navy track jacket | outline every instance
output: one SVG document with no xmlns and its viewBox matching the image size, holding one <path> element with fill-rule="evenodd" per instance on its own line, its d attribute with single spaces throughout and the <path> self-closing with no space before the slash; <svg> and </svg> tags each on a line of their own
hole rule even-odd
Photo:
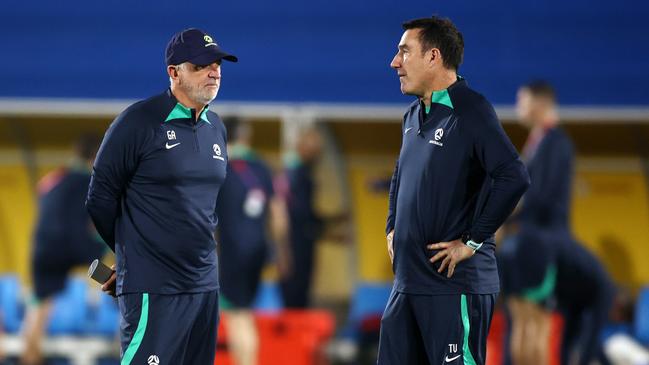
<svg viewBox="0 0 649 365">
<path fill-rule="evenodd" d="M 518 218 L 523 226 L 530 224 L 538 227 L 566 233 L 569 231 L 569 218 L 574 158 L 574 146 L 562 128 L 556 127 L 548 130 L 536 149 L 529 156 L 525 156 L 527 168 L 531 178 L 531 184 L 529 190 L 525 193 Z"/>
<path fill-rule="evenodd" d="M 529 185 L 529 176 L 515 149 L 504 132 L 490 103 L 481 95 L 470 89 L 464 79 L 459 79 L 447 89 L 433 93 L 431 110 L 426 114 L 422 101 L 413 102 L 404 116 L 402 134 L 402 147 L 394 172 L 390 189 L 389 210 L 386 231 L 393 231 L 395 287 L 397 291 L 414 294 L 488 294 L 500 291 L 494 251 L 493 234 L 509 215 Z M 441 260 L 432 265 L 428 260 L 437 252 L 426 249 L 427 244 L 459 239 L 465 233 L 469 233 L 473 241 L 486 243 L 472 257 L 459 263 L 452 278 L 446 278 L 446 272 L 437 273 Z"/>
<path fill-rule="evenodd" d="M 100 235 L 117 255 L 117 294 L 144 292 L 160 294 L 196 293 L 218 289 L 218 275 L 216 245 L 213 234 L 217 225 L 216 202 L 220 187 L 226 177 L 226 134 L 224 126 L 216 114 L 205 109 L 196 122 L 194 109 L 188 109 L 178 102 L 170 90 L 130 106 L 116 118 L 107 131 L 94 164 L 86 205 Z"/>
</svg>

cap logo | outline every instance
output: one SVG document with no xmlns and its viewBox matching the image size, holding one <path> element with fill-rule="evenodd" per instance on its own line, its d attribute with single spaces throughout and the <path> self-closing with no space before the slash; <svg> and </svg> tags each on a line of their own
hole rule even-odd
<svg viewBox="0 0 649 365">
<path fill-rule="evenodd" d="M 205 34 L 204 39 L 206 43 L 204 47 L 215 46 L 217 46 L 217 44 L 213 42 L 213 38 L 208 35 L 206 35 Z"/>
</svg>

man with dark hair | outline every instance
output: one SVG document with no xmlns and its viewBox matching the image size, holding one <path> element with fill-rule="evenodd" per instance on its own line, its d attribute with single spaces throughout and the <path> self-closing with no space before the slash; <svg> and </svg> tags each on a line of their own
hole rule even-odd
<svg viewBox="0 0 649 365">
<path fill-rule="evenodd" d="M 528 138 L 523 148 L 522 156 L 530 173 L 532 181 L 530 188 L 526 193 L 520 207 L 515 216 L 517 222 L 523 225 L 531 225 L 560 233 L 570 232 L 568 220 L 571 193 L 571 184 L 573 175 L 574 155 L 574 148 L 570 138 L 559 125 L 559 116 L 556 101 L 556 94 L 553 87 L 547 81 L 537 80 L 521 86 L 517 92 L 516 111 L 520 124 L 529 129 Z"/>
<path fill-rule="evenodd" d="M 554 306 L 554 292 L 557 278 L 557 243 L 569 235 L 568 218 L 573 165 L 573 148 L 569 138 L 558 125 L 559 118 L 556 106 L 556 95 L 551 85 L 545 81 L 537 80 L 521 86 L 518 90 L 516 108 L 519 122 L 530 130 L 522 155 L 531 178 L 531 184 L 520 205 L 508 224 L 510 236 L 502 250 L 512 252 L 512 258 L 501 262 L 508 308 L 512 317 L 510 348 L 513 362 L 523 364 L 548 361 L 548 338 L 550 331 L 550 316 Z M 531 332 L 536 336 L 530 337 Z"/>
<path fill-rule="evenodd" d="M 509 241 L 512 247 L 513 259 L 503 261 L 503 275 L 508 285 L 507 291 L 510 297 L 507 302 L 512 315 L 511 351 L 514 364 L 530 364 L 547 362 L 551 317 L 556 304 L 566 317 L 562 349 L 562 364 L 568 364 L 571 352 L 579 347 L 580 364 L 588 364 L 591 360 L 604 355 L 598 337 L 599 331 L 605 323 L 613 294 L 613 286 L 608 275 L 596 258 L 572 238 L 569 221 L 574 158 L 574 147 L 568 135 L 559 126 L 559 117 L 556 104 L 556 93 L 547 81 L 537 80 L 521 86 L 518 91 L 516 109 L 520 123 L 531 129 L 523 151 L 523 158 L 530 174 L 531 184 L 514 216 L 510 220 L 510 225 L 515 232 Z M 584 326 L 580 316 L 584 313 L 590 313 L 591 327 Z M 581 343 L 574 338 L 578 336 L 582 339 Z"/>
<path fill-rule="evenodd" d="M 33 237 L 34 243 L 31 254 L 31 269 L 34 297 L 29 309 L 23 330 L 26 347 L 21 360 L 22 364 L 29 365 L 41 363 L 40 343 L 45 333 L 52 304 L 53 297 L 63 291 L 70 272 L 75 267 L 89 265 L 94 259 L 103 255 L 105 246 L 98 237 L 86 210 L 84 204 L 93 161 L 100 142 L 99 136 L 88 134 L 79 138 L 74 147 L 74 156 L 69 165 L 55 170 L 44 176 L 38 184 L 39 202 L 38 217 Z"/>
<path fill-rule="evenodd" d="M 386 233 L 389 253 L 392 260 L 395 277 L 394 287 L 382 319 L 378 364 L 436 364 L 443 363 L 484 364 L 486 356 L 486 340 L 499 283 L 494 254 L 493 234 L 511 212 L 529 184 L 528 175 L 514 148 L 502 128 L 490 103 L 481 95 L 469 88 L 466 81 L 457 75 L 463 53 L 463 37 L 450 20 L 433 16 L 404 23 L 404 32 L 391 66 L 398 72 L 402 93 L 418 97 L 405 112 L 402 128 L 402 145 L 391 183 Z"/>
<path fill-rule="evenodd" d="M 167 72 L 171 85 L 165 92 L 130 106 L 116 118 L 107 131 L 94 164 L 94 169 L 88 192 L 87 207 L 98 231 L 116 255 L 116 272 L 101 289 L 117 297 L 122 318 L 121 326 L 122 364 L 213 364 L 215 354 L 218 319 L 218 270 L 214 232 L 217 224 L 216 203 L 220 188 L 225 179 L 228 159 L 226 151 L 226 131 L 218 115 L 208 109 L 209 104 L 217 95 L 221 81 L 221 60 L 236 62 L 238 58 L 227 53 L 205 32 L 192 28 L 180 32 L 173 36 L 166 48 Z"/>
</svg>

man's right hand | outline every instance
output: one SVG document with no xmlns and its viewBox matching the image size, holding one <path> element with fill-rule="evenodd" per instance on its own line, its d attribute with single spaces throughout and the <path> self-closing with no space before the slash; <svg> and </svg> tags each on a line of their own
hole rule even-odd
<svg viewBox="0 0 649 365">
<path fill-rule="evenodd" d="M 394 230 L 393 230 L 387 235 L 386 240 L 387 238 L 387 243 L 388 253 L 392 264 L 394 256 L 393 249 L 393 242 Z"/>
<path fill-rule="evenodd" d="M 103 284 L 101 288 L 104 292 L 113 297 L 116 297 L 116 272 L 115 270 L 116 266 L 112 264 L 111 268 L 113 272 L 109 279 Z"/>
</svg>

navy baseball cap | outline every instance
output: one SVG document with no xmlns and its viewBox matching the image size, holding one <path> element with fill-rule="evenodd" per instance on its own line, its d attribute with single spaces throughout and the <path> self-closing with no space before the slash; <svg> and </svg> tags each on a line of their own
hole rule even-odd
<svg viewBox="0 0 649 365">
<path fill-rule="evenodd" d="M 239 58 L 224 51 L 208 34 L 201 30 L 195 28 L 191 28 L 182 31 L 174 35 L 169 42 L 166 49 L 166 65 L 177 65 L 186 62 L 202 66 L 211 64 L 222 59 L 233 62 L 237 62 Z"/>
</svg>

